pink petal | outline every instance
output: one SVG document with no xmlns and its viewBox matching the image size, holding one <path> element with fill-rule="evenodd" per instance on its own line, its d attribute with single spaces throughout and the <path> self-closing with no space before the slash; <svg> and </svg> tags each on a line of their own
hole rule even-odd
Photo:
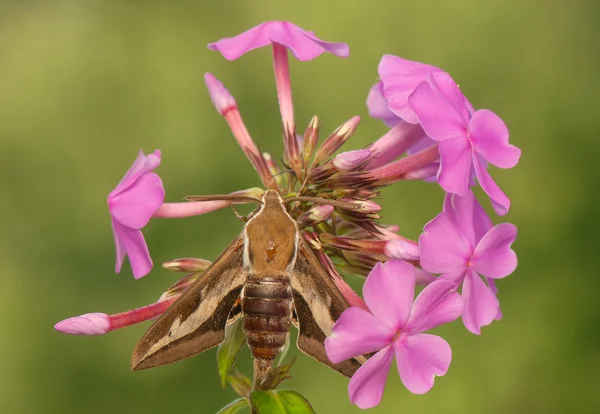
<svg viewBox="0 0 600 414">
<path fill-rule="evenodd" d="M 433 387 L 435 376 L 444 376 L 448 370 L 452 357 L 452 351 L 448 343 L 442 338 L 438 336 L 426 334 L 420 334 L 403 338 L 395 343 L 396 356 L 398 369 L 402 382 L 409 391 L 415 394 L 423 394 L 429 391 Z"/>
<path fill-rule="evenodd" d="M 443 141 L 454 138 L 461 137 L 466 139 L 467 131 L 467 126 L 460 112 L 460 108 L 456 108 L 440 91 L 435 91 L 430 84 L 426 82 L 421 82 L 410 96 L 408 101 L 418 120 L 428 136 L 435 141 Z"/>
<path fill-rule="evenodd" d="M 441 70 L 430 65 L 408 60 L 392 55 L 384 55 L 381 60 L 378 67 L 379 75 L 383 85 L 383 94 L 388 102 L 389 109 L 395 114 L 407 122 L 415 124 L 419 122 L 413 109 L 409 104 L 409 97 L 420 83 L 426 81 L 428 72 L 440 72 Z"/>
<path fill-rule="evenodd" d="M 350 54 L 347 44 L 341 43 L 327 42 L 315 37 L 312 32 L 308 32 L 289 22 L 275 21 L 269 21 L 261 24 L 232 38 L 225 38 L 208 45 L 208 49 L 220 51 L 225 58 L 229 60 L 234 60 L 251 50 L 266 46 L 272 43 L 278 43 L 286 46 L 297 59 L 303 61 L 308 60 L 312 60 L 326 51 L 331 53 L 340 57 L 346 57 Z"/>
<path fill-rule="evenodd" d="M 155 173 L 146 173 L 140 177 L 131 185 L 125 190 L 112 197 L 109 197 L 108 203 L 111 216 L 117 221 L 127 227 L 135 229 L 141 229 L 147 224 L 152 216 L 161 206 L 164 200 L 165 194 L 160 177 Z"/>
<path fill-rule="evenodd" d="M 327 355 L 331 362 L 338 363 L 360 355 L 362 355 L 383 349 L 391 343 L 394 331 L 371 314 L 363 309 L 356 307 L 351 307 L 344 311 L 340 317 L 336 322 L 331 333 L 324 343 Z"/>
<path fill-rule="evenodd" d="M 449 74 L 442 72 L 428 73 L 428 80 L 433 89 L 442 93 L 451 105 L 458 113 L 461 117 L 464 125 L 467 125 L 472 116 L 469 111 L 469 107 L 472 108 L 468 102 L 458 86 Z"/>
<path fill-rule="evenodd" d="M 509 133 L 507 127 L 500 117 L 491 111 L 487 110 L 478 110 L 474 115 L 470 123 L 469 128 L 472 143 L 475 149 L 485 160 L 498 167 L 503 168 L 512 168 L 518 163 L 521 153 L 520 149 L 508 143 L 509 137 Z"/>
<path fill-rule="evenodd" d="M 477 244 L 489 230 L 494 226 L 492 221 L 476 198 L 474 198 L 473 211 L 473 223 L 475 238 Z"/>
<path fill-rule="evenodd" d="M 434 275 L 419 268 L 415 268 L 416 284 L 426 286 L 431 283 L 437 279 Z"/>
<path fill-rule="evenodd" d="M 510 207 L 510 199 L 507 197 L 493 180 L 488 172 L 485 168 L 481 160 L 475 152 L 473 155 L 473 162 L 478 180 L 483 190 L 490 198 L 493 207 L 496 214 L 502 216 L 506 214 Z"/>
<path fill-rule="evenodd" d="M 406 262 L 398 260 L 389 260 L 388 262 L 376 264 L 367 278 L 363 287 L 363 296 L 366 303 L 373 315 L 388 326 L 395 332 L 404 326 L 409 317 L 414 296 L 415 280 L 415 271 L 413 266 Z"/>
<path fill-rule="evenodd" d="M 495 226 L 483 237 L 475 249 L 471 262 L 475 271 L 489 278 L 501 278 L 510 275 L 515 269 L 517 265 L 517 260 L 516 253 L 510 247 L 515 240 L 517 235 L 517 228 L 513 224 L 507 223 L 503 223 Z"/>
<path fill-rule="evenodd" d="M 119 223 L 115 223 L 115 220 L 111 218 L 111 226 L 113 230 L 113 235 L 116 251 L 116 257 L 115 272 L 120 273 L 123 262 L 127 253 L 122 243 L 115 227 Z"/>
<path fill-rule="evenodd" d="M 422 268 L 426 271 L 433 273 L 444 273 L 459 270 L 464 270 L 471 255 L 471 251 L 466 243 L 464 239 L 446 213 L 440 213 L 438 216 L 425 225 L 423 233 L 419 236 L 420 261 Z"/>
<path fill-rule="evenodd" d="M 116 239 L 118 239 L 117 248 L 125 251 L 130 263 L 134 277 L 138 279 L 149 273 L 153 264 L 146 244 L 143 236 L 140 230 L 128 228 L 113 219 L 113 229 Z M 122 260 L 119 263 L 119 257 L 117 257 L 116 273 L 120 271 Z"/>
<path fill-rule="evenodd" d="M 496 318 L 499 308 L 498 300 L 494 294 L 483 281 L 479 275 L 471 268 L 469 268 L 464 281 L 462 291 L 464 306 L 462 318 L 465 326 L 469 331 L 475 334 L 480 334 L 480 328 L 489 324 Z"/>
<path fill-rule="evenodd" d="M 367 97 L 367 104 L 369 115 L 374 118 L 381 119 L 387 126 L 392 127 L 398 123 L 401 119 L 392 112 L 390 110 L 388 106 L 388 102 L 385 98 L 382 92 L 383 84 L 380 82 L 372 86 Z"/>
<path fill-rule="evenodd" d="M 463 307 L 461 296 L 456 291 L 457 285 L 449 280 L 439 279 L 424 288 L 415 301 L 412 310 L 409 320 L 404 331 L 411 334 L 417 334 L 426 331 L 435 327 L 455 320 L 461 315 Z"/>
<path fill-rule="evenodd" d="M 388 346 L 380 351 L 372 357 L 362 366 L 358 369 L 351 379 L 348 387 L 349 397 L 352 403 L 363 409 L 371 408 L 377 406 L 381 400 L 383 395 L 386 381 L 393 358 L 393 351 L 392 346 Z"/>
<path fill-rule="evenodd" d="M 160 165 L 161 159 L 161 154 L 160 150 L 156 150 L 151 154 L 145 155 L 141 150 L 136 159 L 121 181 L 109 195 L 110 198 L 125 190 L 130 186 L 142 175 L 152 171 Z"/>
<path fill-rule="evenodd" d="M 445 197 L 443 210 L 464 240 L 469 249 L 473 250 L 480 239 L 487 230 L 478 238 L 478 233 L 475 228 L 475 221 L 481 226 L 480 222 L 486 223 L 483 218 L 478 216 L 482 215 L 491 223 L 488 217 L 483 210 L 474 196 L 471 190 L 467 190 L 467 193 L 462 197 L 456 194 L 447 193 Z"/>
<path fill-rule="evenodd" d="M 99 335 L 104 334 L 110 331 L 110 321 L 109 316 L 103 313 L 89 313 L 80 316 L 69 318 L 55 324 L 54 328 L 59 331 L 64 333 L 80 335 Z"/>
<path fill-rule="evenodd" d="M 472 152 L 469 143 L 466 139 L 459 137 L 460 138 L 449 139 L 439 144 L 440 162 L 440 169 L 438 175 L 438 182 L 445 191 L 461 195 L 462 196 L 466 195 L 469 187 L 469 179 L 472 162 Z"/>
</svg>

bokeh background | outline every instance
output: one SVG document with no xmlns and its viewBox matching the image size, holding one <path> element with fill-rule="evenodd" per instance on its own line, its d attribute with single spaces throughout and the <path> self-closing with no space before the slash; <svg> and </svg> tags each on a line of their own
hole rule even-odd
<svg viewBox="0 0 600 414">
<path fill-rule="evenodd" d="M 504 319 L 473 336 L 458 322 L 438 330 L 452 345 L 454 356 L 449 373 L 424 397 L 407 392 L 392 370 L 382 404 L 373 413 L 600 413 L 599 385 L 598 231 L 596 218 L 600 201 L 598 87 L 600 8 L 598 1 L 511 0 L 395 1 L 177 1 L 14 1 L 0 1 L 0 388 L 0 413 L 214 413 L 236 396 L 231 389 L 220 389 L 213 350 L 184 362 L 135 374 L 129 370 L 130 352 L 148 325 L 136 326 L 101 337 L 72 337 L 55 332 L 52 324 L 67 317 L 93 311 L 114 313 L 150 303 L 179 276 L 157 267 L 149 276 L 135 282 L 126 263 L 121 275 L 114 274 L 114 249 L 105 199 L 140 150 L 162 149 L 164 161 L 159 170 L 171 202 L 190 194 L 224 193 L 260 184 L 209 98 L 203 82 L 203 72 L 214 72 L 235 95 L 250 132 L 263 149 L 281 155 L 280 124 L 269 49 L 256 51 L 233 63 L 206 49 L 206 43 L 237 34 L 265 20 L 290 20 L 327 40 L 348 42 L 352 56 L 344 61 L 327 54 L 309 63 L 291 61 L 296 117 L 302 127 L 315 113 L 322 117 L 324 135 L 355 114 L 363 116 L 362 124 L 346 149 L 362 148 L 385 132 L 383 124 L 368 117 L 364 98 L 377 78 L 377 63 L 385 52 L 433 64 L 450 72 L 476 107 L 490 108 L 502 116 L 511 130 L 511 141 L 524 150 L 520 164 L 513 171 L 494 170 L 492 174 L 514 203 L 505 220 L 517 224 L 520 233 L 515 246 L 520 262 L 517 272 L 499 283 Z M 206 216 L 175 220 L 153 220 L 144 232 L 156 264 L 175 257 L 195 256 L 213 260 L 242 228 L 229 209 Z M 401 224 L 404 234 L 416 239 L 423 225 L 440 211 L 443 194 L 436 185 L 410 181 L 385 189 L 382 199 L 384 222 Z M 359 412 L 347 399 L 347 380 L 295 351 L 297 362 L 288 385 L 304 392 L 319 413 Z M 241 369 L 250 367 L 247 352 L 242 358 Z"/>
</svg>

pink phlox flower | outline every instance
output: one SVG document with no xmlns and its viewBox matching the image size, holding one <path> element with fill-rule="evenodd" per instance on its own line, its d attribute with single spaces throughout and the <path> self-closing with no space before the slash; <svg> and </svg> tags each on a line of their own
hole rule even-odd
<svg viewBox="0 0 600 414">
<path fill-rule="evenodd" d="M 465 327 L 472 333 L 479 334 L 482 326 L 489 325 L 493 320 L 501 317 L 494 280 L 508 276 L 514 271 L 517 265 L 517 256 L 510 246 L 516 238 L 517 230 L 513 224 L 504 223 L 493 226 L 491 221 L 470 190 L 467 190 L 466 196 L 462 197 L 455 194 L 446 194 L 443 211 L 425 226 L 419 240 L 421 266 L 425 271 L 443 275 L 438 279 L 452 281 L 458 285 L 462 284 L 462 296 L 464 303 L 462 317 Z"/>
<path fill-rule="evenodd" d="M 316 37 L 313 32 L 307 31 L 289 22 L 277 21 L 269 21 L 261 24 L 232 38 L 225 38 L 208 45 L 208 49 L 219 51 L 227 60 L 235 60 L 247 52 L 274 43 L 282 44 L 287 47 L 290 51 L 298 60 L 303 61 L 311 60 L 326 52 L 331 53 L 339 57 L 349 57 L 349 49 L 346 43 L 328 42 Z"/>
<path fill-rule="evenodd" d="M 426 64 L 401 58 L 393 55 L 384 55 L 381 60 L 378 67 L 378 71 L 381 82 L 381 93 L 388 104 L 389 110 L 398 117 L 409 123 L 418 124 L 419 120 L 414 110 L 410 107 L 408 98 L 413 93 L 417 86 L 427 79 L 428 73 L 443 73 L 442 69 Z"/>
<path fill-rule="evenodd" d="M 475 111 L 452 78 L 445 72 L 430 72 L 427 81 L 421 83 L 410 96 L 408 100 L 426 134 L 432 139 L 439 142 L 441 165 L 438 174 L 438 182 L 445 191 L 465 196 L 469 187 L 471 173 L 473 169 L 481 186 L 490 199 L 496 213 L 500 215 L 506 214 L 510 207 L 510 200 L 495 183 L 486 169 L 486 162 L 501 168 L 512 168 L 518 163 L 521 153 L 520 149 L 510 144 L 508 130 L 501 118 L 491 111 L 484 109 Z"/>
<path fill-rule="evenodd" d="M 141 151 L 131 167 L 117 186 L 108 196 L 108 206 L 110 214 L 116 249 L 116 273 L 120 272 L 125 256 L 128 256 L 134 277 L 138 279 L 149 273 L 153 264 L 146 243 L 142 234 L 141 229 L 146 226 L 152 216 L 163 204 L 165 193 L 160 177 L 152 171 L 161 163 L 161 152 L 157 149 L 154 153 L 146 155 Z"/>
<path fill-rule="evenodd" d="M 417 394 L 426 393 L 432 388 L 435 376 L 442 376 L 447 372 L 451 359 L 451 348 L 445 340 L 438 336 L 422 333 L 430 329 L 458 318 L 462 310 L 462 302 L 459 294 L 455 292 L 455 284 L 448 280 L 437 280 L 425 287 L 413 303 L 415 287 L 415 268 L 406 262 L 394 260 L 376 265 L 370 273 L 363 287 L 363 295 L 370 312 L 357 307 L 352 307 L 344 311 L 334 326 L 331 335 L 324 341 L 328 358 L 334 363 L 377 351 L 353 376 L 349 384 L 349 395 L 352 402 L 361 408 L 370 408 L 378 405 L 382 397 L 387 376 L 395 353 L 400 378 L 408 390 Z"/>
</svg>

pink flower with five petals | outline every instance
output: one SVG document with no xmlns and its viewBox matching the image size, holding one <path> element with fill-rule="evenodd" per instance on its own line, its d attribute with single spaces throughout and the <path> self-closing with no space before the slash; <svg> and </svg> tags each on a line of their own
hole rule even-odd
<svg viewBox="0 0 600 414">
<path fill-rule="evenodd" d="M 261 24 L 232 38 L 225 38 L 208 45 L 208 49 L 219 51 L 228 60 L 235 60 L 249 51 L 275 43 L 286 46 L 295 57 L 301 61 L 312 60 L 327 51 L 339 57 L 349 57 L 349 48 L 345 43 L 329 42 L 317 38 L 313 32 L 307 31 L 289 22 L 279 21 L 270 21 Z"/>
<path fill-rule="evenodd" d="M 503 223 L 492 227 L 491 221 L 470 190 L 462 197 L 455 194 L 446 194 L 443 211 L 424 227 L 424 231 L 419 238 L 420 264 L 425 271 L 443 275 L 437 280 L 450 280 L 458 285 L 462 284 L 462 295 L 464 306 L 462 317 L 465 327 L 472 333 L 479 334 L 482 326 L 488 325 L 495 319 L 499 319 L 501 314 L 494 280 L 508 276 L 514 271 L 517 265 L 517 256 L 510 246 L 516 238 L 517 230 L 513 224 Z M 486 284 L 480 275 L 484 277 Z"/>
<path fill-rule="evenodd" d="M 459 294 L 455 292 L 456 285 L 448 280 L 437 280 L 426 287 L 413 302 L 416 276 L 414 266 L 402 261 L 392 260 L 375 265 L 363 286 L 363 295 L 370 312 L 357 307 L 352 307 L 344 311 L 334 326 L 331 334 L 325 341 L 327 356 L 335 364 L 351 358 L 377 351 L 355 374 L 350 381 L 349 388 L 350 400 L 361 408 L 372 408 L 380 402 L 391 363 L 395 353 L 400 378 L 409 391 L 418 394 L 426 393 L 432 388 L 435 376 L 442 376 L 447 372 L 452 356 L 450 345 L 442 337 L 422 333 L 430 329 L 458 318 L 462 310 L 462 302 Z"/>
<path fill-rule="evenodd" d="M 117 186 L 108 196 L 108 203 L 116 249 L 116 273 L 120 272 L 125 256 L 128 256 L 134 277 L 138 279 L 149 273 L 152 267 L 152 263 L 146 243 L 141 231 L 147 224 L 156 211 L 160 208 L 164 201 L 165 193 L 160 177 L 152 171 L 161 163 L 161 152 L 157 149 L 154 153 L 146 155 L 141 151 L 131 167 Z"/>
<path fill-rule="evenodd" d="M 501 118 L 491 111 L 484 109 L 475 111 L 452 78 L 446 72 L 429 73 L 428 81 L 420 84 L 410 96 L 408 100 L 421 125 L 429 137 L 439 143 L 441 165 L 438 174 L 438 182 L 445 191 L 463 196 L 467 194 L 470 182 L 471 169 L 473 169 L 481 186 L 489 197 L 496 213 L 504 216 L 510 208 L 510 200 L 495 183 L 486 169 L 487 162 L 501 168 L 512 168 L 518 163 L 521 153 L 520 149 L 508 143 L 509 132 Z"/>
</svg>

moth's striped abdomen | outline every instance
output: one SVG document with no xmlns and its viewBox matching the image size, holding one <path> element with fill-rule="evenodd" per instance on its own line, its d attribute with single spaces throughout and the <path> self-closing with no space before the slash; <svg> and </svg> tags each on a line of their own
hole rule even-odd
<svg viewBox="0 0 600 414">
<path fill-rule="evenodd" d="M 289 279 L 285 274 L 274 277 L 263 276 L 255 279 L 249 278 L 245 285 L 242 296 L 243 325 L 248 343 L 254 358 L 271 360 L 275 358 L 284 344 L 289 331 L 292 313 L 292 291 Z"/>
</svg>

